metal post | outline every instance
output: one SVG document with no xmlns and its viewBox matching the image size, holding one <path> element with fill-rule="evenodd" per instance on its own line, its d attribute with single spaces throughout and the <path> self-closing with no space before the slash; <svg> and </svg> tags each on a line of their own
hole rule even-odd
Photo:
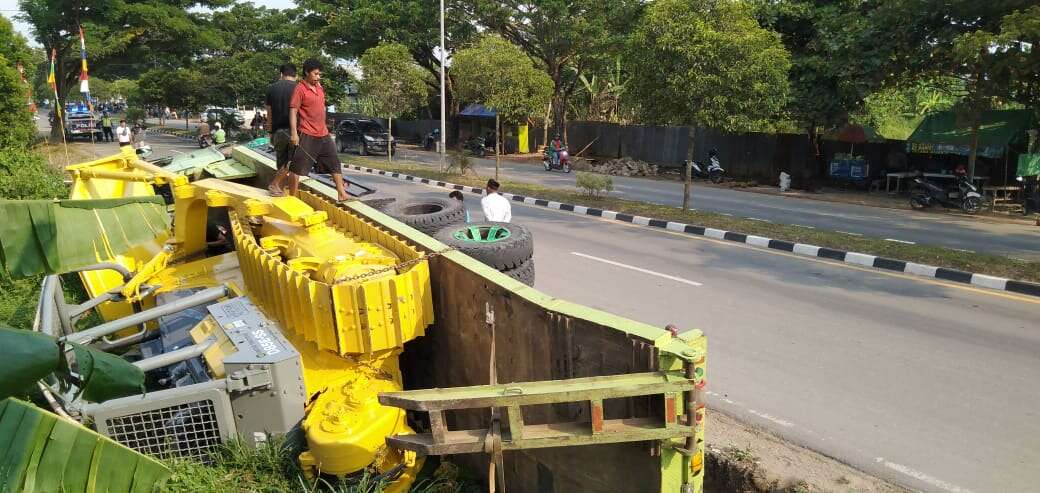
<svg viewBox="0 0 1040 493">
<path fill-rule="evenodd" d="M 441 169 L 444 169 L 446 165 L 446 100 L 445 77 L 445 67 L 447 57 L 445 43 L 445 11 L 444 0 L 440 0 L 440 104 L 440 142 L 439 151 L 441 163 Z"/>
<path fill-rule="evenodd" d="M 683 200 L 682 209 L 685 211 L 689 209 L 690 196 L 692 176 L 692 161 L 686 159 L 684 166 Z"/>
</svg>

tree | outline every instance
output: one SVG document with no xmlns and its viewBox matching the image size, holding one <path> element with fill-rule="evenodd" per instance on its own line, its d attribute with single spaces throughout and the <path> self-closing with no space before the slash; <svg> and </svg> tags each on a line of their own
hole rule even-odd
<svg viewBox="0 0 1040 493">
<path fill-rule="evenodd" d="M 20 0 L 19 4 L 23 13 L 20 17 L 32 26 L 34 36 L 49 56 L 52 49 L 57 50 L 56 80 L 59 100 L 56 104 L 63 105 L 67 96 L 78 84 L 80 57 L 78 33 L 81 26 L 85 31 L 90 73 L 111 78 L 136 75 L 148 68 L 186 66 L 196 54 L 207 48 L 216 47 L 220 42 L 216 28 L 206 22 L 207 15 L 192 6 L 212 10 L 232 4 L 234 0 L 145 0 L 130 2 L 114 2 L 102 0 Z M 53 132 L 56 137 L 62 128 L 55 126 Z"/>
<path fill-rule="evenodd" d="M 138 89 L 129 102 L 129 106 L 139 110 L 152 105 L 167 105 L 184 109 L 185 129 L 188 129 L 188 112 L 200 112 L 202 108 L 208 101 L 209 94 L 203 82 L 204 78 L 198 70 L 193 68 L 180 68 L 175 70 L 155 69 L 144 72 L 137 82 Z"/>
<path fill-rule="evenodd" d="M 700 125 L 734 131 L 753 129 L 763 121 L 777 116 L 784 106 L 789 92 L 787 74 L 790 67 L 789 56 L 776 34 L 760 27 L 745 4 L 732 0 L 658 0 L 649 7 L 633 33 L 629 46 L 631 69 L 634 76 L 629 93 L 637 102 L 642 120 L 651 123 Z"/>
<path fill-rule="evenodd" d="M 431 92 L 439 91 L 440 58 L 438 54 L 439 40 L 439 0 L 300 0 L 296 3 L 306 12 L 300 20 L 303 29 L 316 33 L 315 37 L 323 49 L 332 55 L 347 59 L 358 59 L 365 51 L 382 43 L 396 43 L 406 46 L 415 61 L 430 75 L 425 80 Z M 446 0 L 445 5 L 445 42 L 449 53 L 456 47 L 467 43 L 477 31 L 475 26 L 456 0 Z M 446 80 L 449 114 L 457 113 L 458 105 L 454 98 L 453 83 L 449 72 Z"/>
<path fill-rule="evenodd" d="M 496 111 L 496 180 L 499 172 L 501 151 L 500 123 L 517 124 L 525 122 L 527 118 L 545 106 L 551 98 L 553 85 L 548 75 L 534 66 L 534 62 L 522 51 L 514 45 L 496 35 L 486 35 L 471 47 L 461 50 L 454 55 L 452 68 L 457 84 L 458 95 L 464 100 L 481 103 Z"/>
<path fill-rule="evenodd" d="M 632 26 L 632 19 L 637 18 L 644 2 L 632 0 L 461 0 L 469 16 L 482 25 L 518 46 L 532 58 L 538 61 L 553 82 L 551 121 L 556 128 L 565 130 L 566 111 L 570 97 L 580 82 L 577 76 L 605 64 L 611 64 L 623 47 L 625 38 Z"/>
<path fill-rule="evenodd" d="M 24 37 L 14 31 L 11 23 L 5 18 L 0 17 L 0 151 L 11 149 L 25 148 L 31 144 L 37 130 L 29 113 L 27 86 L 21 82 L 21 78 L 16 67 L 16 63 L 21 63 L 28 67 L 32 67 L 30 57 L 32 53 Z M 28 78 L 32 73 L 32 69 L 26 69 Z"/>
<path fill-rule="evenodd" d="M 363 76 L 361 83 L 362 90 L 372 102 L 376 115 L 388 118 L 388 133 L 392 135 L 392 120 L 422 103 L 427 97 L 426 73 L 418 66 L 404 45 L 393 43 L 377 45 L 365 51 L 360 60 Z M 387 151 L 388 160 L 392 160 L 392 146 L 388 144 Z"/>
</svg>

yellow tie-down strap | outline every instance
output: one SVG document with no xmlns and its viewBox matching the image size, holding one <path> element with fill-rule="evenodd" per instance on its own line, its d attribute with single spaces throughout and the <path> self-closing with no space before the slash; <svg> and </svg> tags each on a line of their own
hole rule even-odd
<svg viewBox="0 0 1040 493">
<path fill-rule="evenodd" d="M 433 308 L 428 261 L 423 259 L 394 270 L 392 274 L 331 284 L 313 279 L 304 271 L 291 268 L 278 256 L 262 248 L 248 227 L 244 227 L 235 213 L 229 210 L 237 254 L 245 284 L 259 306 L 287 330 L 295 333 L 322 349 L 342 355 L 370 353 L 400 347 L 406 342 L 425 334 L 425 328 L 433 322 Z M 420 252 L 386 232 L 335 207 L 322 207 L 324 201 L 309 196 L 304 200 L 317 209 L 329 212 L 329 224 L 340 233 L 359 241 L 376 243 L 396 254 L 402 263 L 420 258 Z"/>
</svg>

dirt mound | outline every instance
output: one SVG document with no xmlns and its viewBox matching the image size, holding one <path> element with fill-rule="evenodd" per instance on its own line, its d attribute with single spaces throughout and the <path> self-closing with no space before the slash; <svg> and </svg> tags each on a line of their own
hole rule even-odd
<svg viewBox="0 0 1040 493">
<path fill-rule="evenodd" d="M 659 174 L 659 169 L 657 165 L 652 165 L 648 163 L 628 157 L 624 157 L 610 160 L 592 167 L 592 171 L 604 174 L 619 176 L 655 176 Z"/>
</svg>

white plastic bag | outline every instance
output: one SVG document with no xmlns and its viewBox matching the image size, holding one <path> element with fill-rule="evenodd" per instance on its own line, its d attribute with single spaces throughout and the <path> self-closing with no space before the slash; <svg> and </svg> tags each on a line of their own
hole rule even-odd
<svg viewBox="0 0 1040 493">
<path fill-rule="evenodd" d="M 785 192 L 790 189 L 791 179 L 791 175 L 785 172 L 781 172 L 779 177 L 780 189 L 781 192 Z"/>
</svg>

